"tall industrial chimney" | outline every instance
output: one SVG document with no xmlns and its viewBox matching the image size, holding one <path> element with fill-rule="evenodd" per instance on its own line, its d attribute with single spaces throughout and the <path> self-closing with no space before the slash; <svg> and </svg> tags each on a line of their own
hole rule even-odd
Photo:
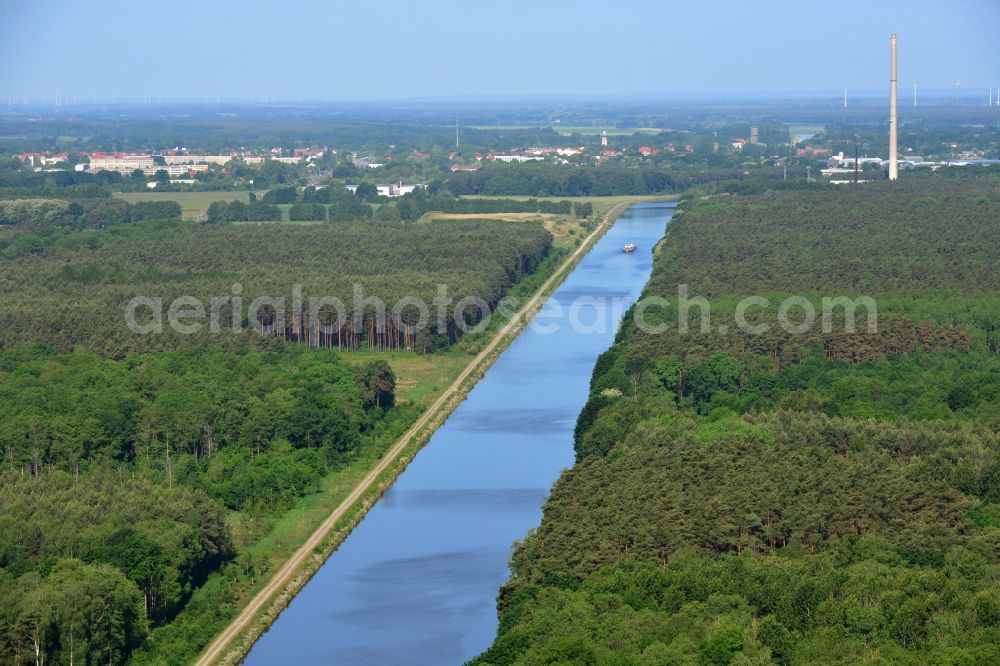
<svg viewBox="0 0 1000 666">
<path fill-rule="evenodd" d="M 898 177 L 897 142 L 897 42 L 896 33 L 891 34 L 891 60 L 890 83 L 889 156 L 889 163 L 888 174 L 889 180 L 896 180 Z"/>
</svg>

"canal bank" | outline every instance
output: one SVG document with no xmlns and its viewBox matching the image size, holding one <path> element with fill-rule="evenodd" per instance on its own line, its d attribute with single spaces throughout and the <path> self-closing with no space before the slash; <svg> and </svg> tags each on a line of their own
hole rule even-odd
<svg viewBox="0 0 1000 666">
<path fill-rule="evenodd" d="M 472 364 L 446 395 L 449 399 L 443 405 L 434 405 L 400 442 L 401 450 L 391 452 L 358 488 L 359 492 L 339 507 L 297 554 L 272 580 L 266 589 L 261 592 L 224 634 L 219 636 L 210 648 L 202 656 L 198 664 L 230 662 L 242 656 L 250 642 L 270 623 L 276 613 L 285 606 L 291 596 L 320 566 L 326 554 L 333 550 L 349 534 L 345 543 L 326 566 L 319 570 L 321 575 L 334 560 L 339 560 L 339 554 L 354 539 L 353 524 L 365 516 L 365 512 L 406 465 L 441 420 L 457 405 L 460 412 L 468 406 L 462 400 L 478 378 L 517 333 L 516 327 L 505 328 L 476 360 L 481 362 Z M 602 221 L 602 225 L 578 251 L 580 256 L 573 256 L 539 291 L 537 299 L 558 286 L 582 255 L 586 255 L 556 294 L 561 300 L 565 295 L 564 291 L 570 282 L 579 282 L 579 273 L 593 271 L 593 257 L 599 250 L 602 255 L 610 251 L 620 256 L 622 243 L 617 240 L 608 240 L 608 236 L 616 236 L 624 225 L 634 229 L 635 224 L 622 225 L 623 221 L 641 218 L 654 228 L 649 240 L 640 242 L 640 254 L 649 263 L 649 250 L 662 234 L 670 208 L 646 207 L 644 213 L 637 209 L 631 210 L 608 231 L 608 225 L 619 211 L 618 207 Z M 297 597 L 250 656 L 250 662 L 256 661 L 283 626 L 300 622 L 288 623 L 285 618 L 292 617 L 293 609 L 302 604 Z M 536 516 L 530 523 L 504 542 L 501 562 L 504 568 L 511 541 L 520 536 L 538 520 Z M 502 576 L 489 592 L 489 616 L 495 626 L 492 602 Z M 309 662 L 315 660 L 292 653 L 284 654 L 285 650 L 279 650 L 280 659 L 299 659 Z M 558 470 L 552 476 L 536 487 L 542 498 Z M 318 660 L 352 663 L 349 656 L 327 657 Z M 648 277 L 648 271 L 633 285 L 636 296 Z M 610 337 L 598 344 L 594 357 L 610 343 Z M 530 330 L 514 341 L 514 345 L 521 345 L 521 339 L 534 332 Z M 525 312 L 537 309 L 538 303 L 525 305 Z M 586 367 L 587 378 L 593 362 L 591 358 Z M 433 448 L 439 435 L 435 433 L 430 443 Z M 363 530 L 368 522 L 366 517 L 357 530 Z M 316 587 L 315 583 L 309 583 L 303 593 Z M 374 512 L 387 502 L 383 501 L 375 505 Z M 392 503 L 392 489 L 386 497 Z M 312 636 L 309 640 L 321 640 L 321 636 Z M 509 353 L 504 353 L 499 362 L 503 362 Z M 596 241 L 589 254 L 586 249 Z M 566 445 L 571 453 L 571 439 Z M 586 380 L 581 385 L 585 394 Z M 470 396 L 480 389 L 477 385 Z M 570 420 L 575 420 L 576 408 Z M 427 453 L 421 453 L 418 463 Z M 600 238 L 606 230 L 609 235 Z M 271 660 L 265 656 L 262 662 Z M 540 498 L 535 504 L 540 507 Z M 556 302 L 555 296 L 549 302 Z M 661 218 L 657 224 L 655 217 Z"/>
<path fill-rule="evenodd" d="M 616 204 L 602 216 L 598 225 L 547 278 L 520 310 L 492 336 L 489 342 L 380 460 L 378 464 L 364 475 L 289 558 L 240 609 L 237 614 L 203 651 L 196 662 L 197 666 L 235 663 L 242 659 L 256 640 L 270 625 L 303 585 L 309 580 L 407 465 L 414 456 L 512 340 L 519 334 L 524 324 L 609 227 L 631 202 L 624 201 Z"/>
<path fill-rule="evenodd" d="M 597 242 L 545 304 L 534 323 L 511 343 L 405 470 L 251 650 L 245 663 L 431 664 L 464 662 L 490 645 L 496 630 L 495 595 L 508 575 L 507 565 L 511 544 L 540 522 L 542 503 L 558 474 L 573 463 L 572 434 L 575 419 L 586 400 L 590 374 L 597 356 L 611 344 L 620 314 L 638 297 L 651 272 L 653 246 L 662 236 L 673 205 L 632 206 Z M 628 241 L 640 248 L 630 255 L 621 251 Z"/>
</svg>

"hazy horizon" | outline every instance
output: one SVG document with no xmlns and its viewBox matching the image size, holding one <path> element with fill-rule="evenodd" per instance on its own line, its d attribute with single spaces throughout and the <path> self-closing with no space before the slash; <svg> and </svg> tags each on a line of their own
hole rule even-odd
<svg viewBox="0 0 1000 666">
<path fill-rule="evenodd" d="M 0 97 L 162 99 L 425 101 L 501 99 L 698 99 L 838 96 L 845 88 L 857 99 L 883 95 L 887 84 L 889 33 L 899 33 L 901 97 L 908 94 L 914 81 L 929 96 L 954 94 L 957 79 L 965 100 L 1000 86 L 1000 49 L 989 28 L 1000 24 L 1000 6 L 988 0 L 971 0 L 946 6 L 928 0 L 876 3 L 844 0 L 819 23 L 804 21 L 800 3 L 782 0 L 749 6 L 745 3 L 689 3 L 624 0 L 611 7 L 593 2 L 512 3 L 502 11 L 451 1 L 420 5 L 390 0 L 373 9 L 355 4 L 302 1 L 276 6 L 226 1 L 196 4 L 187 0 L 157 6 L 112 0 L 96 6 L 52 1 L 0 0 L 0 48 L 6 61 L 18 63 L 0 73 Z M 50 36 L 69 34 L 76 37 L 59 41 Z"/>
</svg>

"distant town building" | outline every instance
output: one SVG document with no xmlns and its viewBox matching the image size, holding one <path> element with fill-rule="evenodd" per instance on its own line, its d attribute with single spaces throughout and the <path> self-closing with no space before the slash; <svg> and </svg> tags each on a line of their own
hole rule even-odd
<svg viewBox="0 0 1000 666">
<path fill-rule="evenodd" d="M 853 168 L 855 165 L 855 157 L 846 157 L 843 152 L 839 153 L 830 157 L 827 162 L 829 168 L 845 168 L 849 167 Z M 883 163 L 883 159 L 876 157 L 860 157 L 857 161 L 858 165 L 862 166 L 866 164 L 873 164 L 881 166 Z"/>
<path fill-rule="evenodd" d="M 405 185 L 400 182 L 399 183 L 383 184 L 376 185 L 377 192 L 379 196 L 394 197 L 399 197 L 412 192 L 419 188 L 425 188 L 426 184 L 413 184 Z M 352 194 L 356 193 L 358 185 L 346 185 L 345 189 L 349 190 Z"/>
<path fill-rule="evenodd" d="M 480 169 L 480 164 L 466 165 L 461 165 L 455 164 L 450 167 L 452 172 L 469 172 L 476 171 Z"/>
<path fill-rule="evenodd" d="M 191 178 L 171 178 L 169 181 L 170 184 L 195 184 L 197 181 Z M 159 186 L 159 181 L 151 181 L 146 183 L 146 187 L 149 189 L 154 189 Z"/>
<path fill-rule="evenodd" d="M 759 145 L 759 139 L 758 128 L 755 126 L 751 126 L 750 131 L 750 141 L 749 139 L 750 144 L 755 145 Z"/>
<path fill-rule="evenodd" d="M 398 197 L 412 192 L 419 187 L 424 187 L 421 185 L 404 185 L 401 183 L 393 183 L 385 185 L 377 185 L 377 191 L 380 196 L 394 197 Z"/>
<path fill-rule="evenodd" d="M 155 174 L 155 163 L 151 155 L 144 155 L 138 156 L 134 155 L 107 157 L 100 157 L 92 155 L 90 159 L 89 171 L 94 172 L 106 171 L 111 172 L 116 172 L 127 176 L 137 170 L 145 172 L 149 171 Z"/>
<path fill-rule="evenodd" d="M 293 155 L 298 158 L 303 158 L 307 160 L 312 160 L 320 158 L 325 155 L 325 149 L 311 147 L 309 148 L 295 148 L 293 151 Z"/>
<path fill-rule="evenodd" d="M 160 171 L 164 171 L 172 178 L 188 177 L 194 173 L 208 171 L 209 164 L 158 164 L 151 155 L 125 155 L 107 156 L 97 153 L 90 155 L 90 163 L 84 166 L 88 172 L 115 172 L 128 176 L 137 170 L 150 177 Z"/>
<path fill-rule="evenodd" d="M 214 164 L 223 165 L 235 158 L 230 155 L 215 155 L 193 154 L 177 154 L 171 155 L 163 154 L 163 160 L 167 165 L 178 164 Z"/>
<path fill-rule="evenodd" d="M 501 154 L 497 155 L 492 155 L 487 158 L 489 159 L 507 163 L 511 163 L 515 162 L 520 163 L 531 161 L 540 161 L 544 160 L 544 157 L 540 156 L 520 155 L 510 154 Z"/>
<path fill-rule="evenodd" d="M 45 166 L 51 166 L 61 162 L 66 162 L 69 158 L 68 153 L 64 152 L 57 153 L 45 152 L 33 152 L 29 153 L 22 153 L 15 156 L 20 160 L 29 162 L 32 167 L 40 165 Z"/>
<path fill-rule="evenodd" d="M 607 147 L 608 145 L 608 137 L 607 132 L 606 130 L 602 130 L 601 135 L 601 146 L 603 147 Z"/>
</svg>

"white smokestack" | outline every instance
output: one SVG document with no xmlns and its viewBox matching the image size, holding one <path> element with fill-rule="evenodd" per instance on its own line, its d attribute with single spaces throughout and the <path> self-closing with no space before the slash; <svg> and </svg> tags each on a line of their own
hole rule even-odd
<svg viewBox="0 0 1000 666">
<path fill-rule="evenodd" d="M 888 174 L 889 180 L 896 180 L 898 177 L 897 150 L 897 39 L 894 32 L 891 36 L 890 94 L 889 147 L 889 167 Z"/>
</svg>

